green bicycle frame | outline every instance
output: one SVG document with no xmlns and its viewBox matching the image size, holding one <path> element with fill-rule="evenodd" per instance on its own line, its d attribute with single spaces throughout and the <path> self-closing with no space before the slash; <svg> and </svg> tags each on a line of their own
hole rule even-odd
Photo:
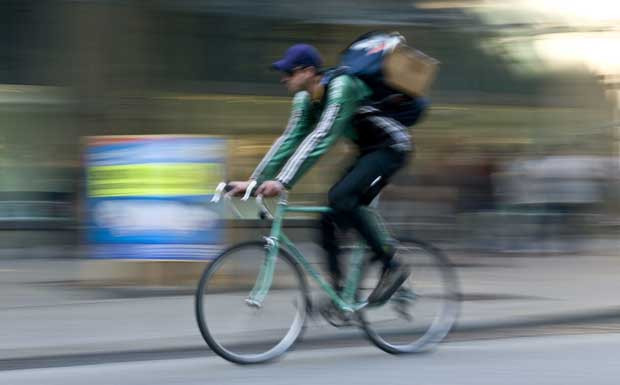
<svg viewBox="0 0 620 385">
<path fill-rule="evenodd" d="M 263 264 L 253 288 L 247 300 L 249 304 L 260 307 L 271 287 L 278 250 L 281 244 L 292 254 L 296 261 L 319 285 L 342 311 L 353 312 L 365 307 L 367 302 L 356 302 L 355 297 L 363 270 L 365 244 L 360 241 L 359 245 L 353 250 L 353 254 L 350 259 L 348 272 L 341 297 L 334 289 L 308 261 L 303 254 L 295 245 L 282 231 L 282 224 L 284 216 L 289 212 L 324 213 L 332 212 L 329 207 L 319 206 L 288 206 L 287 196 L 285 192 L 280 198 L 273 219 L 270 236 L 265 238 L 267 251 Z M 382 238 L 389 238 L 389 234 L 378 214 L 370 211 L 370 215 L 374 215 L 379 222 Z"/>
</svg>

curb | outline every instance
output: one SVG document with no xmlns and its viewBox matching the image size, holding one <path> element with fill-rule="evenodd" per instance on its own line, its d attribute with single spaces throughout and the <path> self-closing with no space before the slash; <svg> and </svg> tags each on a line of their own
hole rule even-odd
<svg viewBox="0 0 620 385">
<path fill-rule="evenodd" d="M 89 352 L 76 348 L 70 352 L 57 354 L 24 356 L 11 358 L 0 359 L 0 371 L 88 365 L 134 361 L 192 358 L 213 356 L 214 354 L 200 339 L 194 343 L 183 346 L 155 348 L 148 349 L 100 350 L 95 349 Z M 455 340 L 464 341 L 485 338 L 498 338 L 532 336 L 536 334 L 534 329 L 529 334 L 524 329 L 548 326 L 564 326 L 574 324 L 594 324 L 607 321 L 620 319 L 620 306 L 593 312 L 547 315 L 524 319 L 518 319 L 512 322 L 486 322 L 461 324 L 457 323 L 448 336 L 447 341 Z M 336 336 L 315 336 L 308 338 L 301 338 L 292 350 L 296 349 L 301 350 L 319 349 L 348 346 L 366 346 L 371 343 L 364 338 L 364 333 L 359 329 L 344 329 Z M 511 330 L 520 332 L 516 333 L 501 334 Z M 33 353 L 38 349 L 27 349 Z M 550 334 L 548 329 L 544 334 Z M 556 334 L 561 332 L 555 329 Z"/>
</svg>

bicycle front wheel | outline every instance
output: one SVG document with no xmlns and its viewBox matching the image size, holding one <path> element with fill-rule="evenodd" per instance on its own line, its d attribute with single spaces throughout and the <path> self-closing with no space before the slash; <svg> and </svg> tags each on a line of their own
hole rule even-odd
<svg viewBox="0 0 620 385">
<path fill-rule="evenodd" d="M 264 287 L 269 289 L 265 298 L 259 304 L 248 300 L 256 284 L 267 255 L 265 244 L 257 241 L 238 244 L 224 251 L 207 267 L 201 278 L 196 295 L 196 312 L 198 324 L 203 337 L 211 349 L 223 358 L 238 364 L 249 364 L 265 362 L 280 356 L 291 347 L 302 332 L 306 316 L 307 288 L 301 270 L 290 255 L 283 249 L 278 250 L 271 284 Z"/>
<path fill-rule="evenodd" d="M 408 279 L 389 301 L 381 305 L 365 307 L 359 314 L 364 330 L 371 341 L 382 350 L 392 354 L 413 353 L 427 350 L 437 344 L 447 335 L 457 318 L 459 306 L 459 292 L 457 278 L 449 261 L 440 250 L 428 244 L 418 241 L 406 241 L 399 244 L 396 255 L 402 263 L 408 267 L 411 273 Z M 368 270 L 359 295 L 363 298 L 375 287 L 379 272 L 379 266 L 374 266 Z"/>
</svg>

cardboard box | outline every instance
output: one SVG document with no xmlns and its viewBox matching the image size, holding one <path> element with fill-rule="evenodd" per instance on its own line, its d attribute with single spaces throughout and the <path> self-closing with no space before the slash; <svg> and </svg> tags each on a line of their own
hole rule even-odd
<svg viewBox="0 0 620 385">
<path fill-rule="evenodd" d="M 385 78 L 385 82 L 392 87 L 405 93 L 412 96 L 422 96 L 427 94 L 438 70 L 439 61 L 413 48 L 403 44 L 399 44 L 384 60 L 384 66 L 383 70 Z"/>
</svg>

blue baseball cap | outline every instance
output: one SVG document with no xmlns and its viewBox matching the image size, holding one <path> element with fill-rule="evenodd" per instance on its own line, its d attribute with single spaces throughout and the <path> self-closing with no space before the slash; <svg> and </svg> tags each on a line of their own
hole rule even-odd
<svg viewBox="0 0 620 385">
<path fill-rule="evenodd" d="M 290 73 L 296 68 L 313 66 L 317 68 L 320 68 L 322 64 L 321 56 L 316 48 L 307 44 L 297 44 L 290 47 L 285 53 L 282 59 L 273 63 L 272 68 L 282 72 Z"/>
</svg>

